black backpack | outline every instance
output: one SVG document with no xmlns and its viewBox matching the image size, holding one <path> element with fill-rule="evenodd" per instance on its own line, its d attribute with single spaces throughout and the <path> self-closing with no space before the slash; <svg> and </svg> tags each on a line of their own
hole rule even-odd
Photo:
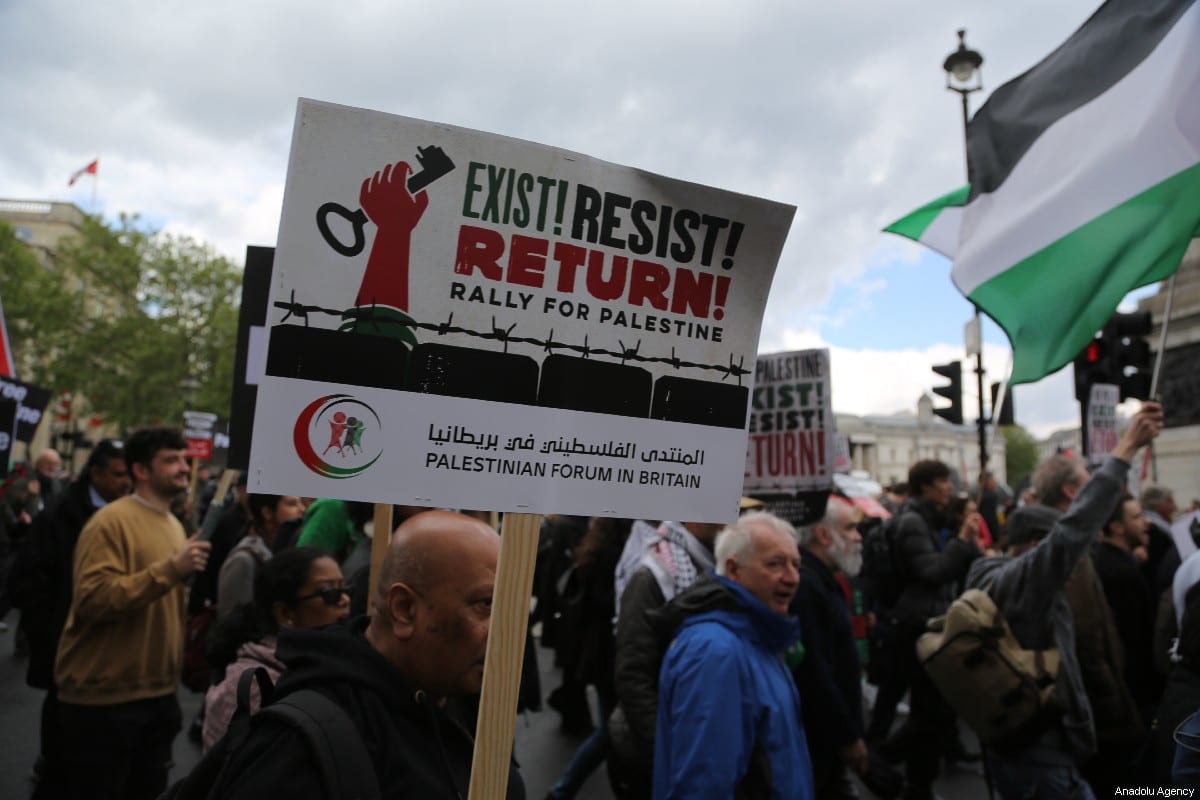
<svg viewBox="0 0 1200 800">
<path fill-rule="evenodd" d="M 906 581 L 896 550 L 896 541 L 899 522 L 903 512 L 899 512 L 889 519 L 872 526 L 863 537 L 863 557 L 862 576 L 866 580 L 871 598 L 880 606 L 886 609 L 893 608 L 900 597 Z"/>
<path fill-rule="evenodd" d="M 319 769 L 324 797 L 339 800 L 377 800 L 381 796 L 374 766 L 368 756 L 357 728 L 343 710 L 323 694 L 311 689 L 301 690 L 271 704 L 273 685 L 265 668 L 258 667 L 242 673 L 237 685 L 237 705 L 226 733 L 201 759 L 189 774 L 172 785 L 160 796 L 158 800 L 215 800 L 230 759 L 247 741 L 257 725 L 264 720 L 281 721 L 300 730 Z M 253 681 L 258 683 L 262 700 L 260 711 L 252 716 L 250 710 L 250 691 Z M 260 765 L 258 769 L 270 769 L 270 765 Z"/>
</svg>

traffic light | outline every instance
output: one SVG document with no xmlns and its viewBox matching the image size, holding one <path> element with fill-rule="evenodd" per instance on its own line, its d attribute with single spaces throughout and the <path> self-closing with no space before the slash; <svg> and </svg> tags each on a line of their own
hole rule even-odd
<svg viewBox="0 0 1200 800">
<path fill-rule="evenodd" d="M 1102 335 L 1091 340 L 1074 360 L 1074 369 L 1076 397 L 1081 404 L 1089 401 L 1091 385 L 1098 383 L 1114 384 L 1111 371 L 1112 365 L 1110 341 Z"/>
<path fill-rule="evenodd" d="M 1075 359 L 1076 398 L 1082 403 L 1087 403 L 1092 383 L 1112 384 L 1119 387 L 1121 401 L 1129 398 L 1148 399 L 1152 373 L 1152 355 L 1149 344 L 1143 338 L 1152 331 L 1152 317 L 1150 311 L 1129 313 L 1115 313 L 1096 336 Z"/>
<path fill-rule="evenodd" d="M 1111 373 L 1114 383 L 1120 387 L 1120 397 L 1122 401 L 1130 398 L 1149 399 L 1152 368 L 1152 356 L 1149 343 L 1143 338 L 1152 331 L 1152 317 L 1150 311 L 1129 313 L 1115 313 L 1106 326 L 1103 335 L 1110 343 Z"/>
<path fill-rule="evenodd" d="M 957 361 L 942 365 L 936 365 L 932 367 L 934 372 L 950 380 L 949 386 L 939 386 L 933 388 L 934 393 L 950 400 L 950 406 L 942 408 L 935 408 L 933 413 L 954 424 L 959 425 L 963 424 L 962 383 L 961 362 Z"/>
<path fill-rule="evenodd" d="M 1005 393 L 1002 406 L 997 410 L 997 401 L 1001 384 L 995 381 L 991 386 L 991 397 L 992 423 L 1001 426 L 1010 426 L 1015 424 L 1014 415 L 1013 394 L 1011 388 Z"/>
</svg>

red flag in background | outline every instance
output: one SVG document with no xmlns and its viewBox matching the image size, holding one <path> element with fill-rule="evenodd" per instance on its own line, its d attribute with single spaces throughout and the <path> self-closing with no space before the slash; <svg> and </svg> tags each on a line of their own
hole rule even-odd
<svg viewBox="0 0 1200 800">
<path fill-rule="evenodd" d="M 10 378 L 16 378 L 15 369 L 8 335 L 2 305 L 0 305 L 0 376 Z"/>
<path fill-rule="evenodd" d="M 79 178 L 86 174 L 96 175 L 98 170 L 98 158 L 93 160 L 85 166 L 73 173 L 69 179 L 68 184 L 69 186 L 73 186 Z"/>
</svg>

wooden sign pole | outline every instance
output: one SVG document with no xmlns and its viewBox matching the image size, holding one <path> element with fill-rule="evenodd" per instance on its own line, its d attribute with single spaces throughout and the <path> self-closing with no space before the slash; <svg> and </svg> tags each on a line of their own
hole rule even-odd
<svg viewBox="0 0 1200 800">
<path fill-rule="evenodd" d="M 376 595 L 381 568 L 389 546 L 392 532 L 393 514 L 393 505 L 376 503 L 374 509 L 373 535 L 371 548 L 369 576 L 369 592 L 367 598 L 367 614 L 374 615 L 374 600 Z"/>
<path fill-rule="evenodd" d="M 236 469 L 224 469 L 218 481 L 216 489 L 210 508 L 215 507 L 219 508 L 223 502 L 229 490 L 240 475 L 240 471 Z"/>
<path fill-rule="evenodd" d="M 509 772 L 521 670 L 526 638 L 539 531 L 541 516 L 534 514 L 505 514 L 498 562 L 491 623 L 485 658 L 485 668 L 468 800 L 489 800 L 505 797 Z"/>
<path fill-rule="evenodd" d="M 195 509 L 196 492 L 198 481 L 198 473 L 200 462 L 199 458 L 193 457 L 191 463 L 191 471 L 187 496 L 188 517 L 189 527 L 189 535 L 196 532 L 197 521 L 196 507 Z"/>
</svg>

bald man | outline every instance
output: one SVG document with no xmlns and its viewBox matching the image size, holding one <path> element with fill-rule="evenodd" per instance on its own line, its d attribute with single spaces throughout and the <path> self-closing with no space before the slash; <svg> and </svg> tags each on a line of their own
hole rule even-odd
<svg viewBox="0 0 1200 800">
<path fill-rule="evenodd" d="M 41 508 L 49 508 L 65 488 L 65 484 L 59 475 L 61 468 L 61 458 L 58 452 L 50 447 L 41 452 L 35 460 L 34 465 L 41 488 Z"/>
<path fill-rule="evenodd" d="M 373 617 L 362 616 L 323 630 L 285 630 L 280 632 L 277 656 L 288 667 L 276 689 L 275 700 L 302 689 L 316 689 L 343 709 L 360 733 L 378 780 L 381 798 L 460 798 L 468 796 L 475 724 L 475 695 L 481 690 L 500 538 L 487 524 L 467 516 L 437 509 L 410 517 L 395 531 L 381 570 Z M 305 800 L 325 798 L 314 759 L 299 729 L 265 718 L 255 725 L 245 745 L 234 755 L 213 796 L 232 798 L 290 797 Z M 514 767 L 510 770 L 508 798 L 524 798 L 522 780 Z"/>
</svg>

